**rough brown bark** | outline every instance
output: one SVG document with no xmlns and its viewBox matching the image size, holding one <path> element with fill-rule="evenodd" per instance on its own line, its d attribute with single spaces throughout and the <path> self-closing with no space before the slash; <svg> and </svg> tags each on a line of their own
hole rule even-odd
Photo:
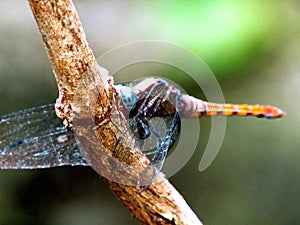
<svg viewBox="0 0 300 225">
<path fill-rule="evenodd" d="M 97 115 L 100 120 L 105 122 L 101 123 L 97 130 L 105 151 L 111 154 L 117 132 L 116 128 L 110 123 L 110 113 L 113 107 L 114 103 L 110 97 L 110 87 L 105 87 L 103 82 L 110 78 L 105 70 L 99 69 L 88 43 L 78 16 L 71 0 L 29 0 L 30 5 L 38 26 L 54 71 L 59 90 L 59 98 L 57 102 L 57 110 L 58 116 L 64 119 L 71 125 L 73 117 L 71 105 L 79 84 L 83 75 L 94 76 L 100 76 L 100 91 L 101 99 L 97 102 L 100 108 Z M 161 173 L 148 189 L 142 193 L 137 186 L 128 186 L 113 182 L 104 178 L 105 181 L 113 192 L 128 208 L 139 221 L 143 224 L 202 224 L 183 198 Z M 118 154 L 114 153 L 116 157 L 123 157 L 119 159 L 130 164 L 140 164 L 143 168 L 150 162 L 138 151 L 133 152 L 125 148 L 119 150 L 125 152 L 128 157 L 124 157 L 124 153 Z M 109 162 L 104 160 L 98 152 L 93 152 L 93 156 L 91 160 L 92 167 L 97 171 L 103 169 Z M 122 126 L 122 121 L 117 125 Z"/>
</svg>

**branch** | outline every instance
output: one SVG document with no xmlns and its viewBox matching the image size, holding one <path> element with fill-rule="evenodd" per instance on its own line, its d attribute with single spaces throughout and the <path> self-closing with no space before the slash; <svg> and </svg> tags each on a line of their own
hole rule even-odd
<svg viewBox="0 0 300 225">
<path fill-rule="evenodd" d="M 30 5 L 38 26 L 54 71 L 59 90 L 59 96 L 56 106 L 57 115 L 71 125 L 74 116 L 71 105 L 81 80 L 84 75 L 90 77 L 99 77 L 100 91 L 101 98 L 97 104 L 97 117 L 102 119 L 102 121 L 108 121 L 100 125 L 97 130 L 104 149 L 107 153 L 115 156 L 129 164 L 140 165 L 143 169 L 147 166 L 149 162 L 145 156 L 139 151 L 131 151 L 125 148 L 119 149 L 123 154 L 112 153 L 118 132 L 112 124 L 110 120 L 110 113 L 114 106 L 113 99 L 109 97 L 112 86 L 105 87 L 104 82 L 110 79 L 107 71 L 98 65 L 86 39 L 86 37 L 74 6 L 71 0 L 29 0 Z M 141 192 L 139 187 L 122 185 L 103 178 L 109 187 L 113 192 L 128 208 L 142 224 L 202 224 L 195 214 L 190 208 L 182 197 L 168 181 L 161 172 L 158 177 L 146 191 Z M 89 156 L 91 165 L 96 171 L 100 171 L 110 163 L 99 153 L 95 151 Z M 118 127 L 122 127 L 122 121 L 120 120 L 119 124 L 114 124 Z M 128 157 L 122 158 L 125 152 Z M 113 173 L 116 171 L 107 171 Z"/>
</svg>

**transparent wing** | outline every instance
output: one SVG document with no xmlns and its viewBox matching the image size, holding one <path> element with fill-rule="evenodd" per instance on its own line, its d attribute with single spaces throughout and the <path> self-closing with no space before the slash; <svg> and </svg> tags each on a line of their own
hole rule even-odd
<svg viewBox="0 0 300 225">
<path fill-rule="evenodd" d="M 74 138 L 74 135 L 70 132 L 62 125 L 62 121 L 55 115 L 54 104 L 36 107 L 5 115 L 0 117 L 0 168 L 5 169 L 24 169 L 43 168 L 67 165 L 80 165 L 87 166 L 88 164 L 86 160 L 81 154 Z"/>
<path fill-rule="evenodd" d="M 150 184 L 155 180 L 162 168 L 169 150 L 171 149 L 173 144 L 174 144 L 178 137 L 180 132 L 180 118 L 178 113 L 176 112 L 172 120 L 170 122 L 169 120 L 168 128 L 165 135 L 161 140 L 159 145 L 155 152 L 153 152 L 153 155 L 150 160 L 150 165 L 146 167 L 146 168 L 143 172 L 143 174 L 139 177 L 141 178 L 140 182 L 142 185 L 141 189 L 143 190 L 147 189 Z"/>
<path fill-rule="evenodd" d="M 161 117 L 143 118 L 142 122 L 139 118 L 134 118 L 128 122 L 127 127 L 119 138 L 117 144 L 121 142 L 127 146 L 131 146 L 133 143 L 141 149 L 144 154 L 149 158 L 150 164 L 148 165 L 140 176 L 139 183 L 142 190 L 144 190 L 155 180 L 162 168 L 166 158 L 168 152 L 176 141 L 180 133 L 180 119 L 177 112 L 175 115 L 166 117 L 166 116 Z M 144 126 L 142 126 L 142 129 L 146 129 L 149 134 L 146 138 L 140 138 L 140 134 L 141 130 L 139 128 L 139 123 L 143 123 L 144 121 Z"/>
<path fill-rule="evenodd" d="M 154 117 L 152 118 L 144 118 L 140 119 L 140 118 L 129 119 L 130 121 L 128 122 L 126 127 L 118 139 L 116 145 L 121 142 L 126 146 L 132 146 L 133 142 L 134 145 L 139 147 L 144 154 L 148 156 L 149 159 L 151 159 L 161 144 L 165 137 L 164 137 L 167 133 L 168 129 L 167 125 L 167 121 L 162 118 L 158 117 Z"/>
</svg>

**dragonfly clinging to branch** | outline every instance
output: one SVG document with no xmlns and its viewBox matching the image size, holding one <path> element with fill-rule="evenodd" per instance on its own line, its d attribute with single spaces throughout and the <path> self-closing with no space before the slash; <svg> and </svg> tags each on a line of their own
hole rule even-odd
<svg viewBox="0 0 300 225">
<path fill-rule="evenodd" d="M 177 139 L 180 133 L 180 117 L 195 118 L 220 115 L 227 116 L 253 116 L 269 118 L 278 118 L 284 115 L 283 111 L 275 107 L 269 106 L 251 105 L 217 104 L 203 101 L 182 93 L 178 88 L 166 81 L 159 78 L 152 77 L 114 85 L 116 92 L 115 98 L 118 111 L 127 117 L 128 122 L 126 127 L 120 128 L 122 134 L 118 138 L 115 147 L 121 142 L 124 143 L 134 141 L 150 159 L 150 163 L 155 167 L 157 172 L 153 176 L 153 180 L 161 170 L 168 152 Z M 36 107 L 5 115 L 0 117 L 0 168 L 5 169 L 24 169 L 43 168 L 67 165 L 78 165 L 89 166 L 88 160 L 84 156 L 78 146 L 74 137 L 73 133 L 63 126 L 61 120 L 55 116 L 54 104 L 49 104 L 44 106 Z M 125 139 L 124 136 L 128 132 L 130 132 L 131 139 Z"/>
</svg>

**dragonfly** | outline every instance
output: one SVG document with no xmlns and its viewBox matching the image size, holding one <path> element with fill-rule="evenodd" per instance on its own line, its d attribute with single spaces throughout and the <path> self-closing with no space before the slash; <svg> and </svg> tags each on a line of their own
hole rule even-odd
<svg viewBox="0 0 300 225">
<path fill-rule="evenodd" d="M 121 116 L 121 113 L 127 120 L 126 127 L 120 129 L 122 134 L 116 139 L 115 148 L 121 143 L 128 143 L 129 146 L 133 141 L 142 150 L 145 155 L 149 157 L 150 164 L 155 171 L 146 186 L 147 187 L 153 182 L 162 168 L 168 153 L 180 135 L 180 117 L 191 118 L 195 118 L 215 116 L 219 115 L 228 116 L 253 116 L 270 119 L 282 117 L 286 113 L 277 107 L 262 105 L 232 104 L 219 104 L 204 101 L 183 93 L 173 84 L 161 78 L 155 77 L 150 77 L 114 85 L 116 105 Z M 88 160 L 80 147 L 77 143 L 72 131 L 64 126 L 61 120 L 56 116 L 54 103 L 42 106 L 35 107 L 4 115 L 0 117 L 0 168 L 5 169 L 26 169 L 45 168 L 69 165 L 72 166 L 90 166 Z M 126 134 L 130 134 L 130 138 L 124 138 Z"/>
</svg>

